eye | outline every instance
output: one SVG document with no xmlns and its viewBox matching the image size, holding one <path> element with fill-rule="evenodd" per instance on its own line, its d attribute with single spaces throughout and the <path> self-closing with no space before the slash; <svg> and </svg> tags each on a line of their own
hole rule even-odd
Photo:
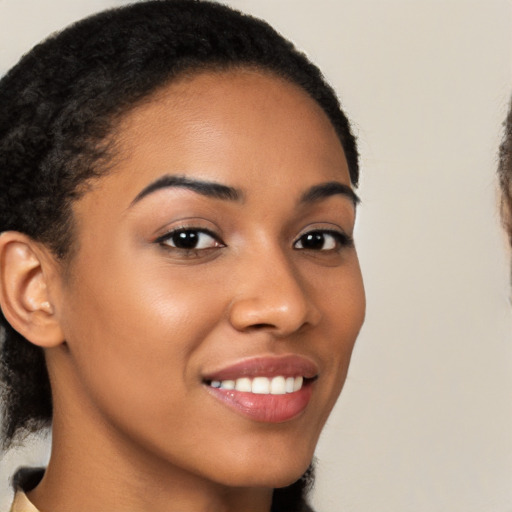
<svg viewBox="0 0 512 512">
<path fill-rule="evenodd" d="M 216 247 L 223 247 L 224 245 L 214 234 L 207 230 L 196 228 L 180 228 L 167 233 L 155 241 L 168 247 L 189 251 L 194 251 L 203 250 Z"/>
<path fill-rule="evenodd" d="M 350 246 L 353 244 L 352 238 L 344 233 L 331 230 L 315 230 L 303 234 L 294 244 L 294 248 L 301 250 L 324 251 L 329 251 L 338 250 L 343 247 Z"/>
</svg>

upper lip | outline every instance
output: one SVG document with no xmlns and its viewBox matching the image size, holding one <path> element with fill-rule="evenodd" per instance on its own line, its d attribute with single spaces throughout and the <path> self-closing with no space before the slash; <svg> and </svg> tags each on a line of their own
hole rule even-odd
<svg viewBox="0 0 512 512">
<path fill-rule="evenodd" d="M 207 381 L 215 380 L 219 381 L 228 380 L 235 380 L 242 377 L 247 377 L 251 378 L 259 376 L 268 377 L 282 376 L 287 377 L 291 377 L 302 376 L 309 379 L 317 376 L 319 371 L 318 366 L 307 357 L 296 355 L 286 355 L 282 356 L 261 356 L 243 360 L 215 371 L 207 373 L 202 377 Z"/>
</svg>

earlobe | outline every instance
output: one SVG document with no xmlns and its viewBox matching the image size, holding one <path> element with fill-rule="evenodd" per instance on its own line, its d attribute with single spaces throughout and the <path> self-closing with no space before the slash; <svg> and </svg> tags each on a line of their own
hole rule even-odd
<svg viewBox="0 0 512 512">
<path fill-rule="evenodd" d="M 12 327 L 25 337 L 29 341 L 44 348 L 50 348 L 63 342 L 63 335 L 56 314 L 50 291 L 49 280 L 54 273 L 53 258 L 46 249 L 26 235 L 11 230 L 0 235 L 0 304 L 5 317 Z"/>
</svg>

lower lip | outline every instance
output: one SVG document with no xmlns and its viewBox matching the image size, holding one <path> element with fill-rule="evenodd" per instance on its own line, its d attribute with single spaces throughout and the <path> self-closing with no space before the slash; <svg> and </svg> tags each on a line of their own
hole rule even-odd
<svg viewBox="0 0 512 512">
<path fill-rule="evenodd" d="M 260 394 L 215 388 L 207 386 L 208 391 L 215 397 L 237 412 L 250 419 L 258 422 L 277 423 L 285 422 L 293 419 L 300 415 L 306 408 L 310 400 L 312 393 L 312 382 L 306 382 L 300 390 L 292 393 L 279 395 L 265 394 Z"/>
</svg>

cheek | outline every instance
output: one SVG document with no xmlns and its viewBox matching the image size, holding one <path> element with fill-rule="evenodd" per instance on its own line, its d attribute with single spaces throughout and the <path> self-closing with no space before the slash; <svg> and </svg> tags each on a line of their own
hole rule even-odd
<svg viewBox="0 0 512 512">
<path fill-rule="evenodd" d="M 328 371 L 332 378 L 332 394 L 336 396 L 340 393 L 346 377 L 354 344 L 364 321 L 366 305 L 364 287 L 359 265 L 355 255 L 349 264 L 337 270 L 336 274 L 321 281 L 321 285 L 316 287 L 315 294 L 317 304 L 321 304 L 324 316 L 322 326 L 324 351 L 329 354 L 328 360 Z"/>
<path fill-rule="evenodd" d="M 310 272 L 307 278 L 309 284 L 308 293 L 316 306 L 322 313 L 322 326 L 329 334 L 329 339 L 336 338 L 341 345 L 354 343 L 364 320 L 366 304 L 364 286 L 357 255 L 354 251 L 349 254 L 344 264 L 332 269 L 318 269 L 316 273 Z"/>
<path fill-rule="evenodd" d="M 109 414 L 130 416 L 128 421 L 136 421 L 135 417 L 145 417 L 148 424 L 162 424 L 174 413 L 188 388 L 193 388 L 197 378 L 193 355 L 221 316 L 218 311 L 219 306 L 199 283 L 175 276 L 170 276 L 168 267 L 152 264 L 145 267 L 141 258 L 136 266 L 124 265 L 120 259 L 116 265 L 97 266 L 94 272 L 80 271 L 81 279 L 69 289 L 64 330 L 68 341 L 70 357 L 81 386 L 90 397 Z"/>
</svg>

